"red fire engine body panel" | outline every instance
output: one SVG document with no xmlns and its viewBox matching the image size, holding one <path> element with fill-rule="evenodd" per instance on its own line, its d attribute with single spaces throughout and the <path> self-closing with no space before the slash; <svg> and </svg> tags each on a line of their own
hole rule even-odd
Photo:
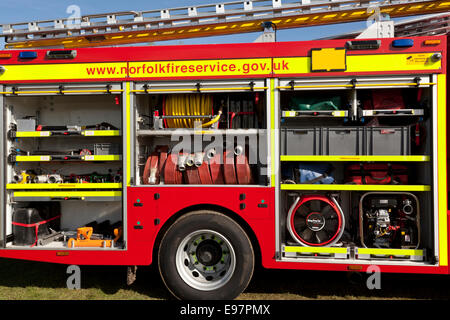
<svg viewBox="0 0 450 320">
<path fill-rule="evenodd" d="M 216 187 L 212 188 L 204 187 L 136 187 L 128 189 L 128 200 L 127 229 L 128 233 L 127 250 L 119 251 L 91 250 L 0 250 L 0 257 L 66 264 L 89 265 L 148 265 L 155 261 L 157 252 L 154 252 L 154 247 L 159 231 L 166 226 L 170 225 L 170 220 L 186 212 L 206 207 L 215 210 L 240 218 L 248 228 L 256 239 L 261 255 L 261 260 L 263 267 L 273 269 L 321 270 L 344 271 L 349 271 L 349 263 L 335 264 L 313 262 L 309 263 L 277 262 L 275 254 L 275 235 L 274 188 L 254 187 Z M 414 266 L 395 266 L 381 265 L 379 269 L 383 272 L 402 273 L 415 273 L 448 274 L 450 271 L 448 267 Z M 364 264 L 356 265 L 361 268 L 355 270 L 364 271 L 370 266 Z M 241 194 L 245 194 L 245 200 L 240 200 Z M 245 204 L 245 208 L 241 210 L 241 204 Z"/>
<path fill-rule="evenodd" d="M 83 48 L 77 49 L 77 57 L 68 61 L 80 63 L 136 61 L 163 61 L 186 60 L 202 60 L 219 58 L 227 59 L 263 58 L 270 57 L 274 58 L 287 57 L 308 57 L 312 48 L 344 48 L 348 40 L 338 40 L 300 41 L 268 43 L 219 44 L 171 46 L 146 46 L 103 48 Z M 371 50 L 348 50 L 347 55 L 358 55 L 396 53 L 417 53 L 433 51 L 442 51 L 446 46 L 445 37 L 414 37 L 415 45 L 411 48 L 392 48 L 392 39 L 382 39 L 380 48 Z M 56 60 L 46 59 L 47 50 L 37 49 L 35 50 L 24 50 L 0 51 L 2 53 L 11 53 L 12 57 L 8 59 L 2 59 L 1 65 L 19 64 L 44 64 L 67 63 L 66 59 Z M 32 60 L 18 59 L 21 51 L 31 51 L 38 52 L 38 57 Z M 442 43 L 435 45 L 425 45 L 423 41 L 437 38 L 441 39 Z"/>
<path fill-rule="evenodd" d="M 125 250 L 83 249 L 0 249 L 0 257 L 67 264 L 88 265 L 149 265 L 157 259 L 154 253 L 155 243 L 161 235 L 160 231 L 168 227 L 173 219 L 186 212 L 202 207 L 214 209 L 237 218 L 250 231 L 261 254 L 262 265 L 267 268 L 348 271 L 350 265 L 344 261 L 340 263 L 321 263 L 313 260 L 309 263 L 287 262 L 278 262 L 276 258 L 275 236 L 275 187 L 249 187 L 235 186 L 231 187 L 145 186 L 145 187 L 127 187 L 126 219 L 127 239 Z M 323 41 L 272 43 L 211 45 L 173 46 L 99 48 L 77 49 L 77 58 L 70 60 L 49 60 L 45 58 L 45 50 L 32 50 L 38 52 L 38 58 L 27 62 L 18 59 L 19 51 L 1 51 L 0 53 L 12 53 L 11 59 L 1 59 L 0 64 L 5 66 L 46 64 L 126 62 L 225 59 L 309 57 L 311 48 L 336 48 L 345 47 L 346 40 L 329 40 Z M 347 51 L 348 56 L 404 53 L 443 52 L 441 71 L 432 70 L 436 73 L 444 73 L 447 67 L 446 44 L 446 37 L 417 37 L 413 48 L 393 48 L 389 39 L 383 39 L 380 49 Z M 131 75 L 128 68 L 127 74 L 120 78 L 73 79 L 43 80 L 28 81 L 27 79 L 4 81 L 3 84 L 22 83 L 100 82 L 104 80 L 110 82 L 152 80 L 152 76 L 136 78 Z M 449 274 L 450 270 L 448 266 L 432 266 L 380 265 L 382 272 Z M 309 77 L 332 76 L 375 75 L 381 72 L 360 72 L 352 74 L 340 72 L 301 74 Z M 273 72 L 268 75 L 243 75 L 238 78 L 249 78 L 292 77 L 299 74 L 279 74 Z M 431 70 L 420 70 L 394 71 L 383 72 L 383 74 L 429 74 Z M 433 46 L 423 45 L 426 39 L 441 39 L 441 43 Z M 364 271 L 370 266 L 366 264 L 356 265 L 351 270 Z M 173 80 L 188 79 L 188 77 L 160 77 L 156 80 Z M 214 76 L 201 79 L 236 78 L 236 76 Z M 448 211 L 448 230 L 450 230 L 450 211 Z M 241 194 L 246 194 L 243 201 Z"/>
<path fill-rule="evenodd" d="M 129 64 L 133 62 L 148 61 L 166 62 L 171 61 L 186 61 L 238 59 L 252 59 L 265 58 L 272 59 L 272 66 L 267 66 L 263 74 L 244 74 L 230 76 L 218 73 L 213 76 L 202 75 L 201 79 L 263 78 L 305 76 L 312 77 L 331 76 L 376 75 L 381 73 L 372 71 L 367 72 L 359 71 L 354 73 L 334 72 L 315 72 L 299 73 L 294 71 L 291 73 L 279 71 L 291 63 L 277 65 L 275 59 L 295 57 L 310 57 L 312 48 L 345 48 L 347 40 L 331 40 L 296 42 L 264 43 L 201 45 L 187 45 L 182 47 L 174 46 L 130 47 L 104 48 L 85 48 L 77 49 L 77 56 L 73 59 L 59 59 L 55 60 L 46 58 L 46 50 L 0 51 L 0 53 L 11 53 L 13 57 L 6 59 L 1 59 L 0 63 L 5 66 L 16 65 L 30 65 L 65 64 L 70 63 L 82 64 L 105 63 L 127 63 L 126 71 L 115 70 L 112 77 L 101 77 L 108 72 L 104 70 L 96 75 L 95 79 L 88 76 L 74 79 L 38 80 L 3 80 L 3 83 L 48 83 L 89 82 L 110 81 L 173 80 L 199 79 L 197 77 L 190 77 L 180 72 L 180 76 L 162 77 L 164 76 L 153 77 L 149 74 L 141 75 Z M 447 46 L 445 37 L 439 37 L 441 43 L 434 45 L 424 45 L 425 41 L 437 37 L 415 37 L 414 46 L 409 48 L 396 48 L 392 46 L 392 39 L 383 39 L 380 48 L 372 50 L 347 50 L 346 57 L 389 54 L 418 54 L 426 52 L 443 52 L 441 69 L 443 73 L 447 63 L 445 47 Z M 414 73 L 417 74 L 426 74 L 437 70 L 413 69 L 398 71 L 382 71 L 385 75 Z M 21 51 L 32 51 L 37 52 L 37 59 L 18 59 Z"/>
</svg>

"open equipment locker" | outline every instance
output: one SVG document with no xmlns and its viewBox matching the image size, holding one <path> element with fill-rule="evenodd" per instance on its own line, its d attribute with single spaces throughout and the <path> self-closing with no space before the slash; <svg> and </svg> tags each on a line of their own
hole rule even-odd
<svg viewBox="0 0 450 320">
<path fill-rule="evenodd" d="M 33 232 L 35 225 L 24 226 L 17 224 L 13 221 L 19 208 L 31 208 L 57 202 L 59 211 L 59 230 L 52 230 L 52 239 L 44 244 L 37 241 L 31 245 L 32 250 L 66 248 L 68 239 L 77 237 L 77 229 L 92 223 L 96 231 L 98 224 L 122 225 L 126 220 L 123 201 L 124 188 L 122 182 L 122 171 L 124 158 L 121 149 L 126 136 L 123 132 L 123 113 L 122 84 L 94 83 L 96 84 L 32 85 L 24 85 L 2 86 L 2 130 L 9 133 L 2 138 L 2 149 L 5 155 L 10 155 L 3 158 L 4 178 L 2 182 L 4 215 L 2 217 L 1 243 L 8 248 L 24 248 L 14 245 L 13 227 L 25 233 Z M 122 238 L 108 249 L 125 249 L 126 230 Z M 29 126 L 16 125 L 22 121 Z M 108 239 L 112 239 L 105 234 L 98 235 Z M 115 146 L 110 150 L 100 148 Z"/>
<path fill-rule="evenodd" d="M 290 150 L 283 147 L 295 141 L 296 137 L 281 136 L 279 147 L 275 153 L 280 155 L 279 169 L 276 180 L 278 206 L 277 227 L 277 256 L 279 261 L 313 262 L 316 258 L 326 263 L 373 264 L 414 263 L 433 265 L 437 263 L 438 252 L 438 227 L 437 192 L 433 197 L 429 194 L 435 187 L 438 172 L 432 160 L 437 157 L 435 143 L 438 112 L 442 112 L 442 105 L 439 110 L 436 97 L 437 75 L 428 76 L 333 78 L 316 80 L 290 79 L 274 80 L 276 89 L 274 102 L 278 105 L 275 109 L 280 111 L 278 127 L 282 136 L 284 128 L 304 129 L 318 127 L 322 130 L 332 127 L 341 130 L 357 128 L 363 130 L 373 130 L 378 128 L 362 122 L 364 115 L 376 116 L 376 112 L 361 110 L 359 96 L 360 90 L 386 88 L 410 90 L 410 95 L 421 88 L 427 93 L 426 110 L 415 110 L 408 117 L 414 117 L 414 121 L 423 120 L 424 113 L 429 114 L 423 122 L 427 133 L 423 148 L 417 153 L 406 153 L 392 134 L 384 143 L 393 143 L 397 153 L 379 153 L 374 155 L 367 151 L 369 137 L 361 134 L 358 140 L 348 134 L 345 138 L 338 137 L 328 143 L 338 146 L 337 150 L 343 150 L 343 154 L 322 152 L 329 136 L 312 137 L 305 136 L 304 146 L 311 146 L 304 155 L 295 153 L 295 148 Z M 420 225 L 422 237 L 418 248 L 365 247 L 357 235 L 328 245 L 300 245 L 295 241 L 295 237 L 301 237 L 297 233 L 290 235 L 287 230 L 286 212 L 291 211 L 292 199 L 319 195 L 327 197 L 339 196 L 346 225 L 341 232 L 350 232 L 349 223 L 355 224 L 352 200 L 370 192 L 388 197 L 411 192 L 417 195 L 421 208 Z M 362 163 L 380 163 L 398 163 L 415 166 L 410 180 L 422 183 L 394 184 L 349 184 L 344 182 L 345 164 Z M 285 184 L 282 180 L 283 166 L 292 163 L 333 164 L 335 182 L 331 184 Z M 341 90 L 342 95 L 348 97 L 339 110 L 329 111 L 299 112 L 289 109 L 283 96 L 288 94 L 305 95 L 305 93 L 326 96 L 326 91 L 332 91 L 336 94 L 336 90 Z M 398 113 L 383 114 L 384 110 L 376 110 L 380 115 L 389 116 L 391 125 L 405 119 L 400 108 Z M 307 217 L 303 230 L 312 229 Z M 355 144 L 355 139 L 357 147 L 348 148 L 343 143 Z M 360 230 L 359 222 L 357 226 L 352 226 L 352 230 Z M 401 142 L 413 143 L 409 137 Z"/>
<path fill-rule="evenodd" d="M 183 152 L 194 156 L 199 155 L 197 160 L 202 163 L 214 162 L 207 156 L 212 150 L 216 156 L 231 150 L 237 157 L 237 147 L 246 156 L 246 160 L 249 164 L 252 178 L 244 182 L 230 178 L 224 171 L 220 179 L 207 181 L 190 181 L 185 178 L 175 185 L 228 185 L 232 184 L 244 187 L 248 185 L 267 185 L 268 160 L 267 156 L 268 124 L 265 115 L 267 88 L 264 79 L 218 81 L 206 80 L 192 82 L 177 81 L 173 82 L 162 82 L 134 83 L 133 96 L 131 104 L 135 107 L 133 150 L 137 157 L 130 160 L 135 166 L 135 175 L 134 186 L 144 186 L 148 183 L 143 181 L 143 172 L 148 158 L 156 152 L 158 147 L 165 146 L 169 156 L 174 153 Z M 206 97 L 212 100 L 211 109 L 205 116 L 194 115 L 194 111 L 188 110 L 184 113 L 192 112 L 191 116 L 183 116 L 182 110 L 177 110 L 175 115 L 164 115 L 164 102 L 171 97 L 177 97 L 189 104 L 189 99 Z M 165 181 L 164 173 L 170 173 L 161 168 L 158 173 L 161 178 L 158 183 L 149 183 L 153 186 L 169 186 L 173 184 Z M 220 113 L 220 121 L 215 122 L 212 127 L 194 127 L 206 122 L 211 123 L 219 118 Z M 224 155 L 219 161 L 225 165 L 228 159 Z"/>
</svg>

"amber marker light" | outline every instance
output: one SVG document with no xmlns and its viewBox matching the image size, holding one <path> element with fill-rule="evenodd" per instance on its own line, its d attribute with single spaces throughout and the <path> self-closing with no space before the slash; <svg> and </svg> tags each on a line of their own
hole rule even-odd
<svg viewBox="0 0 450 320">
<path fill-rule="evenodd" d="M 428 45 L 432 46 L 433 45 L 437 45 L 441 44 L 441 40 L 437 39 L 432 39 L 434 40 L 426 40 L 424 41 L 424 45 Z"/>
</svg>

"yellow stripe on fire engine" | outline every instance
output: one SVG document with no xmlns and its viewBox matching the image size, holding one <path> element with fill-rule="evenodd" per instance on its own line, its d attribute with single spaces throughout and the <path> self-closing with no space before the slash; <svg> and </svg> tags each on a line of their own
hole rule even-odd
<svg viewBox="0 0 450 320">
<path fill-rule="evenodd" d="M 0 75 L 0 81 L 4 82 L 11 81 L 20 81 L 59 80 L 103 79 L 138 78 L 163 78 L 186 77 L 229 76 L 263 75 L 268 76 L 273 73 L 277 75 L 311 73 L 311 57 L 298 57 L 296 58 L 274 58 L 272 64 L 272 59 L 268 58 L 252 59 L 199 60 L 183 61 L 171 61 L 116 63 L 86 63 L 31 65 L 8 65 L 5 72 Z M 393 71 L 429 70 L 441 70 L 441 61 L 432 62 L 431 57 L 434 53 L 422 53 L 420 54 L 391 54 L 369 55 L 347 55 L 347 72 L 370 72 Z"/>
<path fill-rule="evenodd" d="M 223 76 L 246 75 L 270 75 L 272 71 L 272 59 L 268 58 L 262 58 L 260 59 L 234 59 L 212 60 L 171 61 L 133 62 L 129 62 L 129 74 L 130 78 L 140 78 L 144 77 L 159 78 L 184 77 L 211 76 Z"/>
<path fill-rule="evenodd" d="M 408 54 L 391 54 L 369 55 L 347 55 L 347 68 L 345 73 L 364 72 L 412 71 L 429 70 L 441 70 L 442 65 L 441 61 L 431 61 L 434 53 Z M 273 71 L 275 75 L 311 73 L 311 58 L 307 57 L 299 57 L 295 58 L 273 58 Z"/>
<path fill-rule="evenodd" d="M 24 65 L 10 65 L 6 66 L 6 71 L 0 75 L 0 81 L 4 82 L 11 81 L 22 81 L 57 80 L 66 79 L 70 80 L 85 79 L 101 79 L 140 78 L 160 78 L 183 77 L 231 76 L 260 75 L 269 76 L 272 72 L 272 59 L 268 58 L 263 58 L 259 59 L 239 59 L 217 60 L 173 61 L 143 62 L 120 63 L 64 64 Z"/>
<path fill-rule="evenodd" d="M 126 133 L 127 131 L 126 138 L 127 138 L 126 143 L 126 153 L 127 151 L 126 158 L 126 186 L 130 186 L 131 184 L 131 148 L 131 120 L 132 122 L 131 113 L 131 100 L 130 102 L 131 96 L 131 83 L 126 81 L 125 85 L 126 115 Z"/>
<path fill-rule="evenodd" d="M 275 89 L 276 91 L 275 85 L 275 81 L 274 79 L 270 79 L 270 86 L 271 108 L 270 106 L 271 112 L 271 120 L 270 135 L 271 143 L 270 141 L 271 155 L 271 186 L 275 188 L 276 182 L 276 178 L 275 174 L 277 169 L 275 166 L 275 156 L 276 158 L 275 151 Z"/>
<path fill-rule="evenodd" d="M 437 139 L 438 143 L 438 202 L 438 207 L 439 213 L 438 217 L 439 233 L 439 262 L 441 266 L 448 266 L 448 240 L 447 215 L 448 211 L 447 206 L 447 156 L 445 151 L 446 149 L 446 93 L 446 75 L 438 75 L 438 87 L 437 85 L 438 95 L 438 126 L 437 124 L 438 135 Z"/>
<path fill-rule="evenodd" d="M 442 65 L 441 60 L 437 61 L 433 61 L 431 58 L 434 53 L 426 53 L 422 54 L 392 54 L 364 56 L 347 56 L 347 72 L 359 72 L 382 71 L 395 71 L 430 70 L 440 70 Z"/>
</svg>

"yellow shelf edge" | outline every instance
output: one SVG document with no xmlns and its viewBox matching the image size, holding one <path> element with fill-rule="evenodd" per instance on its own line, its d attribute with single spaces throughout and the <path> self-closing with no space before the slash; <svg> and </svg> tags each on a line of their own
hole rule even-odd
<svg viewBox="0 0 450 320">
<path fill-rule="evenodd" d="M 17 192 L 14 192 L 13 195 L 14 198 L 37 197 L 64 197 L 62 196 L 69 197 L 117 197 L 122 196 L 122 191 L 51 191 L 53 192 L 47 191 L 21 191 Z"/>
<path fill-rule="evenodd" d="M 82 130 L 80 136 L 87 136 L 85 137 L 94 136 L 119 136 L 121 135 L 120 130 Z M 16 138 L 23 138 L 44 137 L 53 137 L 56 135 L 53 135 L 51 131 L 23 131 L 19 132 L 16 132 L 15 135 Z M 57 135 L 58 137 L 61 136 L 65 136 L 63 135 Z"/>
<path fill-rule="evenodd" d="M 280 189 L 283 190 L 313 190 L 348 191 L 410 191 L 431 191 L 431 187 L 426 185 L 364 185 L 342 184 L 281 184 Z"/>
<path fill-rule="evenodd" d="M 375 161 L 398 162 L 429 162 L 431 158 L 430 156 L 326 156 L 322 155 L 312 156 L 305 156 L 285 155 L 281 155 L 280 158 L 281 161 L 336 161 L 348 162 L 357 161 Z"/>
<path fill-rule="evenodd" d="M 289 111 L 282 111 L 282 116 L 285 118 L 300 118 L 313 117 L 317 117 L 321 115 L 309 115 L 308 113 L 301 115 L 297 116 L 296 114 L 298 111 L 291 110 Z M 347 117 L 348 115 L 348 111 L 344 110 L 337 110 L 335 111 L 331 111 L 331 115 L 327 115 L 330 117 Z"/>
<path fill-rule="evenodd" d="M 51 189 L 118 189 L 122 188 L 122 183 L 74 183 L 52 184 L 41 184 L 37 183 L 35 184 L 7 184 L 6 189 L 9 190 L 28 190 Z"/>
<path fill-rule="evenodd" d="M 86 136 L 120 136 L 121 134 L 120 130 L 85 130 L 83 131 L 82 131 L 81 135 Z"/>
<path fill-rule="evenodd" d="M 119 161 L 123 158 L 122 157 L 121 155 L 90 155 L 82 156 L 81 159 L 77 160 L 52 160 L 52 156 L 50 155 L 40 155 L 38 156 L 16 156 L 16 162 L 31 162 L 52 161 Z"/>
<path fill-rule="evenodd" d="M 397 255 L 414 256 L 421 256 L 425 255 L 423 250 L 411 249 L 393 249 L 371 248 L 357 248 L 357 253 L 359 254 L 363 254 L 384 255 Z"/>
<path fill-rule="evenodd" d="M 82 157 L 82 161 L 118 161 L 122 159 L 122 156 L 120 155 L 87 155 Z"/>
<path fill-rule="evenodd" d="M 35 137 L 49 137 L 51 136 L 51 132 L 49 131 L 34 131 L 26 132 L 20 131 L 22 132 L 16 132 L 15 135 L 16 138 L 20 138 Z"/>
<path fill-rule="evenodd" d="M 82 130 L 80 136 L 91 137 L 118 137 L 121 135 L 120 130 Z M 51 131 L 16 131 L 16 138 L 44 138 L 53 137 L 56 135 L 53 135 Z M 65 135 L 57 135 L 57 137 L 62 137 Z"/>
<path fill-rule="evenodd" d="M 340 248 L 332 247 L 309 247 L 289 246 L 285 246 L 284 248 L 284 252 L 295 253 L 297 252 L 302 253 L 338 253 L 345 254 L 348 252 L 347 248 L 338 247 Z"/>
<path fill-rule="evenodd" d="M 16 156 L 16 162 L 36 162 L 47 161 L 51 161 L 51 156 L 43 155 L 41 156 Z"/>
</svg>

